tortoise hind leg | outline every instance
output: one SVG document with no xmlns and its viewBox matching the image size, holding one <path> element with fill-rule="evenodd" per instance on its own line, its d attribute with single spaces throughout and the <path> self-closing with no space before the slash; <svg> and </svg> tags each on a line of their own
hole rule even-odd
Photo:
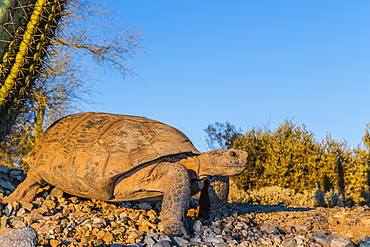
<svg viewBox="0 0 370 247">
<path fill-rule="evenodd" d="M 20 184 L 18 186 L 14 192 L 8 196 L 3 198 L 3 202 L 10 203 L 14 202 L 15 201 L 26 201 L 30 202 L 34 199 L 39 188 L 45 185 L 46 183 L 36 172 L 31 169 L 27 174 L 27 176 L 25 180 Z"/>
</svg>

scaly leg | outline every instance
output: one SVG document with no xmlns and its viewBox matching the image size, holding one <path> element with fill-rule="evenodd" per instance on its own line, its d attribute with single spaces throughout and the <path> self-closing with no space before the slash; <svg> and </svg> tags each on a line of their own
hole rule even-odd
<svg viewBox="0 0 370 247">
<path fill-rule="evenodd" d="M 27 176 L 25 180 L 20 184 L 18 186 L 14 192 L 8 196 L 3 198 L 3 202 L 10 203 L 14 202 L 15 201 L 25 201 L 32 202 L 35 197 L 38 189 L 46 184 L 46 183 L 36 172 L 31 169 L 27 174 Z"/>
<path fill-rule="evenodd" d="M 186 167 L 180 164 L 174 163 L 176 164 L 171 164 L 170 173 L 167 168 L 168 177 L 164 181 L 165 187 L 161 213 L 161 218 L 164 230 L 167 234 L 176 235 L 180 235 L 187 234 L 187 232 L 184 224 L 184 220 L 188 210 L 191 193 L 190 179 L 188 173 L 188 171 Z"/>
<path fill-rule="evenodd" d="M 162 163 L 151 165 L 136 172 L 127 177 L 123 177 L 118 179 L 115 187 L 113 197 L 111 201 L 147 200 L 162 200 L 161 220 L 163 227 L 165 233 L 171 235 L 180 235 L 187 234 L 184 222 L 185 217 L 187 213 L 191 194 L 190 178 L 187 168 L 181 164 L 175 163 L 162 162 Z"/>
<path fill-rule="evenodd" d="M 205 180 L 205 185 L 201 192 L 200 199 L 200 211 L 199 216 L 204 219 L 208 219 L 212 220 L 216 217 L 218 212 L 220 212 L 227 202 L 229 191 L 229 178 L 226 176 L 221 176 L 213 176 Z"/>
</svg>

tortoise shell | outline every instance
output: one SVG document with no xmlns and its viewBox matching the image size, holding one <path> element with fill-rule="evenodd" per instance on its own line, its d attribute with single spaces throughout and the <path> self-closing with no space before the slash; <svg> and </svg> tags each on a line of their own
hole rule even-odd
<svg viewBox="0 0 370 247">
<path fill-rule="evenodd" d="M 160 122 L 142 117 L 131 116 L 103 113 L 88 112 L 72 115 L 58 120 L 48 128 L 37 145 L 24 159 L 32 169 L 39 173 L 44 180 L 68 193 L 79 196 L 91 198 L 91 194 L 98 195 L 95 199 L 108 200 L 112 197 L 115 182 L 118 177 L 163 157 L 186 153 L 193 155 L 199 154 L 187 136 L 175 128 Z"/>
</svg>

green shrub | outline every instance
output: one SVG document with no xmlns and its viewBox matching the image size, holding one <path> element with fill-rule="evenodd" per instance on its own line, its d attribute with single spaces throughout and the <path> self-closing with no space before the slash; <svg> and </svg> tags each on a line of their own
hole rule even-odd
<svg viewBox="0 0 370 247">
<path fill-rule="evenodd" d="M 346 141 L 334 141 L 329 134 L 322 142 L 316 141 L 312 132 L 306 129 L 305 125 L 299 126 L 290 120 L 286 121 L 273 131 L 253 128 L 243 135 L 228 123 L 223 125 L 218 123 L 211 128 L 206 129 L 207 134 L 220 144 L 224 138 L 224 146 L 244 150 L 249 153 L 248 168 L 234 180 L 234 184 L 232 188 L 231 199 L 239 201 L 275 204 L 281 202 L 290 205 L 304 206 L 304 199 L 308 205 L 330 206 L 341 205 L 355 205 L 370 204 L 369 178 L 370 171 L 369 167 L 370 161 L 370 125 L 368 125 L 364 138 L 364 148 L 359 146 L 351 151 Z M 217 134 L 217 130 L 222 133 Z"/>
<path fill-rule="evenodd" d="M 243 174 L 239 176 L 238 186 L 247 189 L 257 189 L 269 186 L 278 186 L 293 189 L 298 192 L 302 192 L 306 190 L 312 190 L 316 188 L 326 191 L 332 190 L 339 191 L 343 189 L 343 175 L 341 172 L 343 164 L 346 160 L 339 157 L 349 153 L 344 143 L 336 143 L 328 136 L 325 143 L 319 143 L 314 138 L 314 134 L 306 129 L 305 126 L 298 126 L 290 121 L 287 121 L 274 131 L 268 130 L 264 131 L 252 129 L 244 135 L 239 136 L 233 143 L 232 147 L 250 152 L 249 167 Z"/>
<path fill-rule="evenodd" d="M 284 188 L 277 186 L 266 187 L 254 190 L 247 190 L 249 191 L 240 190 L 235 184 L 231 183 L 230 189 L 229 202 L 238 202 L 258 204 L 269 205 L 282 205 L 290 207 L 326 207 L 343 206 L 347 205 L 343 193 L 336 193 L 332 191 L 327 192 L 317 189 L 310 191 L 305 191 L 302 193 L 297 193 L 292 189 Z"/>
</svg>

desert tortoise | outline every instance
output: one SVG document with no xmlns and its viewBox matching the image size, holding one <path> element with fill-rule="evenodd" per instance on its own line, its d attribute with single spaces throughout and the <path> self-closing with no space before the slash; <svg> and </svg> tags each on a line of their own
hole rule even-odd
<svg viewBox="0 0 370 247">
<path fill-rule="evenodd" d="M 7 202 L 24 200 L 32 202 L 38 189 L 46 183 L 53 185 L 65 192 L 77 196 L 108 201 L 159 200 L 163 200 L 162 205 L 161 218 L 164 230 L 167 234 L 180 235 L 184 233 L 184 218 L 187 212 L 190 197 L 201 190 L 201 211 L 205 216 L 210 211 L 226 203 L 228 194 L 228 176 L 240 174 L 246 167 L 248 153 L 233 149 L 227 150 L 219 149 L 200 154 L 185 135 L 177 129 L 157 121 L 141 117 L 102 113 L 88 112 L 72 115 L 58 120 L 49 127 L 37 145 L 24 159 L 29 165 L 30 169 L 24 182 L 8 197 L 3 200 Z M 206 177 L 212 177 L 204 183 Z"/>
</svg>

